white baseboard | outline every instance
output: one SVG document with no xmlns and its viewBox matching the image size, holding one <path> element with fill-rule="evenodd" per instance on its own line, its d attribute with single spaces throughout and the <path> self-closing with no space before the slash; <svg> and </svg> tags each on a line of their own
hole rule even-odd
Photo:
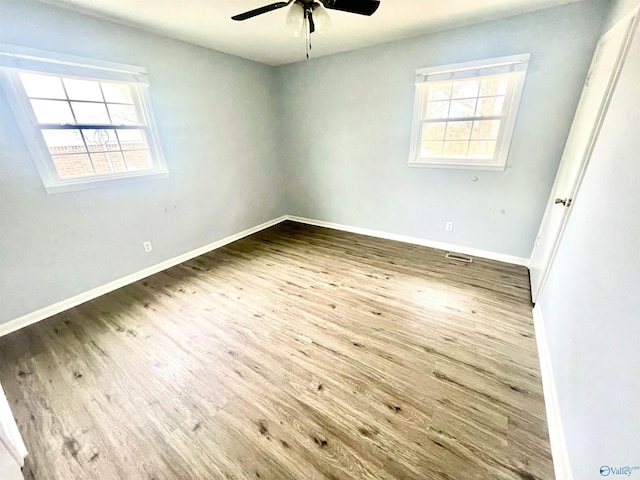
<svg viewBox="0 0 640 480">
<path fill-rule="evenodd" d="M 301 217 L 288 215 L 286 218 L 292 221 L 354 233 L 380 238 L 398 241 L 458 253 L 524 266 L 529 267 L 529 259 L 490 251 L 441 242 L 403 235 L 368 229 Z"/>
<path fill-rule="evenodd" d="M 0 337 L 8 334 L 61 312 L 169 268 L 221 247 L 286 220 L 345 231 L 369 236 L 398 241 L 500 261 L 519 265 L 528 266 L 529 260 L 524 258 L 466 247 L 402 235 L 339 224 L 289 215 L 285 215 L 264 223 L 152 266 L 82 293 L 14 319 L 0 325 Z"/>
<path fill-rule="evenodd" d="M 552 455 L 556 480 L 573 480 L 573 476 L 561 417 L 558 399 L 553 374 L 549 348 L 540 305 L 537 305 L 533 310 L 533 315 L 535 332 L 540 364 L 548 426 Z"/>
<path fill-rule="evenodd" d="M 282 216 L 264 223 L 183 254 L 95 288 L 9 321 L 0 325 L 0 337 L 8 334 L 61 312 L 125 286 L 216 249 L 272 226 L 286 220 L 287 216 Z"/>
</svg>

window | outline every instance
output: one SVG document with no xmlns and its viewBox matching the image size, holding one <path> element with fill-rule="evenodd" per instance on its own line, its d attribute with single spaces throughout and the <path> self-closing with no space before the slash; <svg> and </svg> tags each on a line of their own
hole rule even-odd
<svg viewBox="0 0 640 480">
<path fill-rule="evenodd" d="M 529 55 L 520 55 L 417 70 L 414 115 L 409 166 L 420 166 L 499 170 L 504 170 L 523 87 Z"/>
<path fill-rule="evenodd" d="M 0 46 L 0 64 L 5 72 L 3 84 L 8 92 L 10 102 L 47 191 L 51 193 L 137 179 L 165 177 L 168 173 L 162 157 L 149 106 L 147 93 L 148 83 L 144 68 L 84 59 L 17 47 Z"/>
</svg>

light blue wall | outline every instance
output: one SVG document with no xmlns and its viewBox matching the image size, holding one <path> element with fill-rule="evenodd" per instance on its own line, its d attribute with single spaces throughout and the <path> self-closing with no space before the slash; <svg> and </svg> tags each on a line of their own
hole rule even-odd
<svg viewBox="0 0 640 480">
<path fill-rule="evenodd" d="M 535 238 L 597 38 L 608 6 L 607 2 L 581 2 L 575 4 L 346 53 L 277 68 L 281 100 L 281 116 L 289 182 L 290 214 L 411 236 L 528 258 Z M 416 68 L 522 53 L 531 53 L 531 61 L 506 172 L 493 172 L 407 168 Z M 455 232 L 445 232 L 446 221 L 455 221 Z"/>
<path fill-rule="evenodd" d="M 172 173 L 169 179 L 47 196 L 4 98 L 0 97 L 0 324 L 286 213 L 528 257 L 607 4 L 599 1 L 585 2 L 282 67 L 273 68 L 28 0 L 0 0 L 0 42 L 15 44 L 147 67 L 150 75 L 152 103 L 168 165 Z M 497 173 L 407 168 L 415 68 L 524 52 L 531 52 L 532 59 L 507 172 Z M 155 245 L 152 254 L 145 254 L 140 244 L 148 239 Z M 455 232 L 446 233 L 443 225 L 450 220 L 456 222 Z"/>
<path fill-rule="evenodd" d="M 567 226 L 541 297 L 536 307 L 542 312 L 564 430 L 575 480 L 588 480 L 602 478 L 599 473 L 600 466 L 640 466 L 640 305 L 638 298 L 640 291 L 640 263 L 638 254 L 640 224 L 640 32 L 636 32 L 635 40 L 625 64 L 582 184 L 573 204 Z M 640 471 L 635 471 L 630 477 L 613 475 L 607 478 L 640 478 Z"/>
<path fill-rule="evenodd" d="M 276 134 L 271 126 L 275 113 L 273 73 L 270 67 L 27 0 L 0 0 L 0 42 L 148 67 L 151 84 L 152 105 L 171 176 L 166 179 L 47 196 L 3 94 L 0 89 L 0 323 L 46 306 L 284 214 L 285 210 Z M 141 242 L 151 240 L 154 252 L 145 254 Z"/>
</svg>

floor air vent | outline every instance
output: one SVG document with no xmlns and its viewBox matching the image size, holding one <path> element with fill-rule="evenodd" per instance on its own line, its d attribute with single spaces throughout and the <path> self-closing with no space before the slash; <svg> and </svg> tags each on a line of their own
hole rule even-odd
<svg viewBox="0 0 640 480">
<path fill-rule="evenodd" d="M 473 262 L 473 258 L 472 257 L 461 254 L 449 252 L 445 254 L 445 258 L 460 261 L 467 263 L 471 263 Z"/>
</svg>

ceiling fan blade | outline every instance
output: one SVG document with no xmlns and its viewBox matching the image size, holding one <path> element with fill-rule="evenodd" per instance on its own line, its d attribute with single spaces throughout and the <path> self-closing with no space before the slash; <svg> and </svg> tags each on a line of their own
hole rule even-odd
<svg viewBox="0 0 640 480">
<path fill-rule="evenodd" d="M 323 0 L 322 2 L 327 9 L 332 9 L 352 13 L 370 16 L 377 10 L 381 2 L 377 0 Z"/>
<path fill-rule="evenodd" d="M 285 7 L 291 3 L 291 1 L 286 2 L 279 2 L 261 7 L 256 9 L 245 12 L 231 17 L 234 20 L 238 21 L 242 21 L 271 11 Z"/>
</svg>

